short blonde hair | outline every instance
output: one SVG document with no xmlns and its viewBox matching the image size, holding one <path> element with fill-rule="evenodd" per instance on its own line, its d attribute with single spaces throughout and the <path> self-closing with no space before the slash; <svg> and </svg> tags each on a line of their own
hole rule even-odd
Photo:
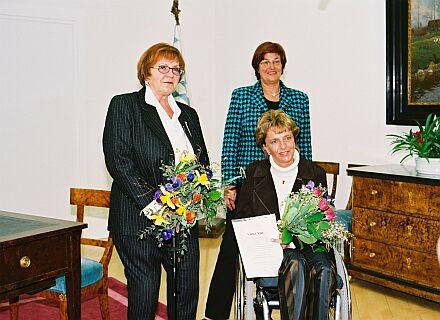
<svg viewBox="0 0 440 320">
<path fill-rule="evenodd" d="M 256 128 L 256 141 L 258 145 L 262 148 L 264 146 L 268 131 L 272 128 L 276 128 L 275 127 L 284 131 L 283 129 L 291 131 L 296 139 L 300 131 L 300 129 L 293 120 L 290 116 L 281 110 L 270 110 L 262 114 Z"/>
<path fill-rule="evenodd" d="M 178 49 L 171 45 L 166 43 L 157 43 L 146 50 L 141 56 L 137 65 L 137 76 L 139 81 L 142 86 L 145 86 L 146 79 L 151 76 L 151 69 L 158 60 L 162 58 L 171 59 L 177 59 L 179 62 L 179 66 L 182 71 L 186 70 L 185 69 L 185 63 L 182 55 Z"/>
</svg>

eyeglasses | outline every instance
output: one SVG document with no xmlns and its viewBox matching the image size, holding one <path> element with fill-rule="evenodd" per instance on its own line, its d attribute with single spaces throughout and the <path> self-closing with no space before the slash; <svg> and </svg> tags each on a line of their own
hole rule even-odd
<svg viewBox="0 0 440 320">
<path fill-rule="evenodd" d="M 281 61 L 279 60 L 275 60 L 271 61 L 267 60 L 262 60 L 260 63 L 261 66 L 265 68 L 267 68 L 272 64 L 273 67 L 277 67 L 281 65 Z"/>
<path fill-rule="evenodd" d="M 157 69 L 160 73 L 165 74 L 166 74 L 171 70 L 174 75 L 179 76 L 183 74 L 185 72 L 179 67 L 170 67 L 166 65 L 160 65 L 156 67 L 151 67 L 149 68 Z"/>
</svg>

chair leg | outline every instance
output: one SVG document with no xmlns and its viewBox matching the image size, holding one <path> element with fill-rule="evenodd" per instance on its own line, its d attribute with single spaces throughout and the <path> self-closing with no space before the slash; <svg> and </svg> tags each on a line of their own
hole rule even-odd
<svg viewBox="0 0 440 320">
<path fill-rule="evenodd" d="M 109 310 L 108 295 L 108 290 L 107 288 L 103 288 L 99 291 L 103 290 L 99 294 L 99 298 L 100 308 L 102 320 L 110 320 Z"/>
<path fill-rule="evenodd" d="M 19 298 L 18 296 L 9 299 L 9 300 L 10 320 L 18 320 L 18 313 L 19 315 L 18 308 L 18 302 Z"/>
<path fill-rule="evenodd" d="M 60 302 L 59 306 L 60 310 L 60 320 L 68 320 L 67 311 L 67 298 L 65 296 L 63 297 L 60 296 Z"/>
</svg>

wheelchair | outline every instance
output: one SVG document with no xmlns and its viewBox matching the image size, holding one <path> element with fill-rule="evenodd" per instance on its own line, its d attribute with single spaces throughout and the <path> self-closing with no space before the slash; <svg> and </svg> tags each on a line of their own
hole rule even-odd
<svg viewBox="0 0 440 320">
<path fill-rule="evenodd" d="M 237 267 L 236 287 L 234 309 L 234 320 L 240 320 L 245 319 L 247 320 L 254 319 L 254 306 L 262 310 L 264 320 L 270 320 L 271 309 L 279 309 L 279 303 L 277 289 L 277 278 L 269 278 L 247 279 L 240 255 Z M 343 257 L 339 251 L 334 248 L 334 254 L 338 278 L 338 288 L 333 296 L 328 317 L 329 320 L 351 320 L 352 314 L 351 306 L 352 306 L 348 274 L 345 266 Z"/>
</svg>

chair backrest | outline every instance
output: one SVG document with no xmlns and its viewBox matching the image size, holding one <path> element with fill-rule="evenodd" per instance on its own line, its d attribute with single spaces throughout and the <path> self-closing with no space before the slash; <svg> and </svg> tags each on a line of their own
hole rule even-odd
<svg viewBox="0 0 440 320">
<path fill-rule="evenodd" d="M 329 192 L 333 199 L 334 198 L 335 198 L 337 186 L 337 180 L 340 170 L 340 164 L 336 162 L 320 161 L 313 161 L 314 163 L 318 165 L 323 169 L 324 169 L 327 174 L 332 175 L 332 183 L 331 190 L 329 187 Z"/>
<path fill-rule="evenodd" d="M 352 210 L 352 188 L 350 188 L 350 194 L 348 199 L 347 204 L 345 209 L 348 210 Z M 353 168 L 358 167 L 365 166 L 367 165 L 358 164 L 348 163 L 347 166 L 349 168 Z"/>
<path fill-rule="evenodd" d="M 70 188 L 70 205 L 77 205 L 77 222 L 84 222 L 85 206 L 96 207 L 109 208 L 110 202 L 110 191 L 106 190 L 83 189 L 77 188 Z M 81 244 L 85 245 L 102 247 L 104 250 L 103 254 L 99 262 L 105 266 L 107 266 L 110 260 L 112 253 L 113 247 L 113 243 L 110 233 L 106 239 L 81 238 Z"/>
</svg>

